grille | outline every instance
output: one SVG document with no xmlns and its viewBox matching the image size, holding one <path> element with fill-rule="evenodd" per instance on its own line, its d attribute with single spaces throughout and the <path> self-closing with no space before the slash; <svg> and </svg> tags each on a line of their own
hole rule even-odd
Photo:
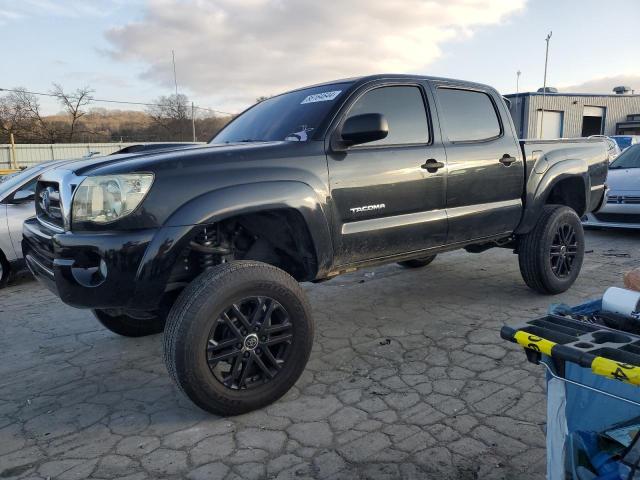
<svg viewBox="0 0 640 480">
<path fill-rule="evenodd" d="M 36 190 L 36 211 L 38 218 L 48 223 L 63 228 L 63 218 L 61 206 L 60 193 L 59 185 L 54 182 L 38 182 Z"/>
<path fill-rule="evenodd" d="M 614 196 L 616 195 L 607 197 L 607 204 L 640 204 L 640 196 Z"/>
<path fill-rule="evenodd" d="M 619 223 L 640 223 L 640 214 L 625 214 L 603 213 L 598 213 L 594 215 L 598 221 L 604 222 Z"/>
</svg>

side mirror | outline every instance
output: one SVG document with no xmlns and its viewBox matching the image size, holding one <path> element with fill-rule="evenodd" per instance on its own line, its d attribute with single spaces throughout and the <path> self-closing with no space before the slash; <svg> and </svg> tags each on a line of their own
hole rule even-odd
<svg viewBox="0 0 640 480">
<path fill-rule="evenodd" d="M 346 120 L 342 128 L 341 135 L 342 140 L 346 146 L 351 146 L 371 142 L 386 138 L 389 132 L 389 126 L 383 114 L 371 113 L 369 114 L 364 114 L 351 117 Z"/>
<path fill-rule="evenodd" d="M 34 200 L 35 198 L 35 194 L 33 191 L 27 190 L 18 190 L 13 196 L 13 203 L 23 203 Z"/>
</svg>

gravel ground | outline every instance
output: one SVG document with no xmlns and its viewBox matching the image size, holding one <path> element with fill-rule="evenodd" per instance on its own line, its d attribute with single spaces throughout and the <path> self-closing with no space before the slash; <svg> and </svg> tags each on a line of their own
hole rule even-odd
<svg viewBox="0 0 640 480">
<path fill-rule="evenodd" d="M 516 257 L 508 250 L 495 249 L 480 255 L 457 252 L 443 255 L 423 270 L 405 270 L 393 265 L 359 271 L 321 284 L 305 286 L 318 326 L 312 358 L 297 385 L 280 401 L 258 412 L 231 418 L 212 417 L 191 405 L 171 384 L 161 358 L 161 336 L 133 339 L 119 337 L 101 328 L 89 312 L 69 308 L 24 274 L 0 294 L 0 478 L 187 478 L 191 479 L 334 478 L 543 479 L 545 467 L 544 431 L 545 403 L 543 371 L 527 363 L 522 350 L 499 339 L 500 325 L 540 316 L 551 302 L 575 304 L 601 294 L 608 285 L 622 285 L 622 272 L 640 265 L 639 232 L 590 231 L 583 273 L 571 291 L 555 297 L 543 297 L 527 289 L 519 276 Z"/>
</svg>

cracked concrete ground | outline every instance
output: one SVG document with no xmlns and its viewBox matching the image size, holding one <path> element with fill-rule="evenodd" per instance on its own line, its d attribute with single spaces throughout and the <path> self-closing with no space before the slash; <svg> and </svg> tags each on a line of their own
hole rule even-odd
<svg viewBox="0 0 640 480">
<path fill-rule="evenodd" d="M 477 256 L 461 252 L 442 255 L 424 270 L 404 270 L 394 265 L 360 271 L 318 285 L 305 285 L 318 325 L 313 355 L 300 381 L 282 400 L 262 410 L 232 418 L 212 417 L 193 406 L 173 387 L 162 363 L 160 335 L 135 340 L 119 337 L 101 328 L 88 312 L 67 307 L 25 275 L 0 294 L 0 478 L 187 478 L 191 479 L 334 478 L 543 479 L 545 467 L 544 433 L 545 396 L 542 370 L 526 362 L 522 350 L 499 339 L 500 325 L 540 316 L 553 301 L 575 304 L 601 294 L 606 286 L 622 284 L 622 272 L 640 265 L 639 233 L 594 231 L 587 234 L 588 248 L 582 275 L 569 293 L 547 298 L 527 289 L 520 278 L 515 255 L 499 248 Z"/>
</svg>

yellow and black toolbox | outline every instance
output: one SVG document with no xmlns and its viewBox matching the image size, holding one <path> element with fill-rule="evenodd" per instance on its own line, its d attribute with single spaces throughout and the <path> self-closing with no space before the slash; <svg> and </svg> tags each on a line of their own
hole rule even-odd
<svg viewBox="0 0 640 480">
<path fill-rule="evenodd" d="M 571 362 L 583 367 L 590 368 L 594 374 L 640 386 L 640 336 L 607 327 L 607 326 L 553 314 L 531 320 L 516 326 L 504 326 L 501 330 L 501 338 L 517 343 L 526 349 L 528 360 L 538 364 L 543 354 L 551 358 L 557 369 L 562 370 L 563 362 Z"/>
</svg>

